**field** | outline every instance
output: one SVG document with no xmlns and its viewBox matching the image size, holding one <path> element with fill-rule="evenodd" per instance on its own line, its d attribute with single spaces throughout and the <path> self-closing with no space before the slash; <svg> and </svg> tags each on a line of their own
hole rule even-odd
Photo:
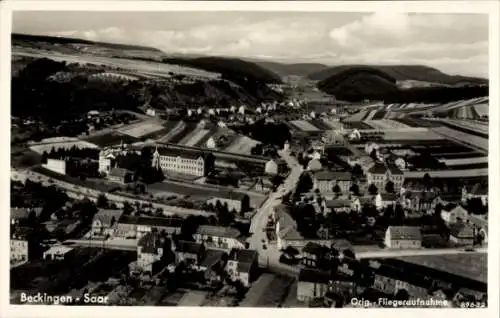
<svg viewBox="0 0 500 318">
<path fill-rule="evenodd" d="M 487 283 L 487 254 L 459 254 L 455 255 L 425 256 L 420 256 L 402 257 L 397 259 L 437 269 L 483 282 Z"/>
<path fill-rule="evenodd" d="M 179 132 L 174 134 L 167 142 L 177 144 L 193 131 L 197 128 L 197 123 L 191 122 L 186 122 L 184 126 Z"/>
<path fill-rule="evenodd" d="M 409 128 L 409 126 L 399 122 L 393 120 L 387 119 L 383 119 L 379 120 L 374 120 L 364 121 L 368 124 L 376 129 L 382 129 L 380 130 L 389 129 L 400 129 Z"/>
<path fill-rule="evenodd" d="M 224 151 L 233 153 L 244 154 L 249 154 L 251 153 L 251 149 L 258 144 L 259 144 L 259 142 L 250 138 L 246 136 L 238 136 Z"/>
<path fill-rule="evenodd" d="M 139 139 L 131 136 L 122 134 L 118 132 L 113 132 L 107 133 L 93 136 L 83 139 L 89 142 L 97 145 L 102 148 L 104 147 L 121 144 L 122 140 L 125 144 L 129 144 L 134 143 L 139 141 Z"/>
<path fill-rule="evenodd" d="M 344 121 L 343 124 L 346 129 L 368 130 L 373 130 L 373 127 L 372 127 L 364 122 L 360 121 L 348 121 L 350 122 Z"/>
<path fill-rule="evenodd" d="M 488 150 L 488 139 L 466 133 L 446 127 L 440 127 L 433 130 L 442 135 L 452 140 L 456 140 L 468 145 L 474 146 L 486 151 Z"/>
<path fill-rule="evenodd" d="M 383 137 L 386 140 L 442 140 L 445 138 L 431 131 L 425 130 L 419 130 L 410 128 L 410 129 L 386 130 Z"/>
<path fill-rule="evenodd" d="M 482 157 L 462 158 L 447 159 L 441 160 L 440 161 L 444 162 L 447 166 L 464 165 L 471 165 L 483 163 L 488 163 L 488 157 Z"/>
<path fill-rule="evenodd" d="M 119 129 L 119 132 L 128 135 L 132 137 L 137 138 L 143 137 L 164 129 L 164 126 L 160 124 L 149 121 L 144 121 L 139 123 L 130 125 Z"/>
<path fill-rule="evenodd" d="M 201 306 L 204 302 L 207 295 L 207 293 L 202 291 L 190 291 L 186 293 L 185 293 L 178 303 L 177 306 Z"/>
<path fill-rule="evenodd" d="M 291 124 L 300 130 L 304 131 L 305 132 L 315 132 L 321 130 L 319 129 L 307 121 L 301 120 L 294 120 L 296 121 L 291 121 Z"/>
<path fill-rule="evenodd" d="M 174 182 L 169 182 L 165 182 L 148 185 L 148 191 L 158 196 L 183 195 L 195 200 L 206 200 L 212 197 L 221 195 L 221 191 L 219 187 L 212 187 L 201 184 L 185 184 Z M 249 194 L 251 206 L 257 206 L 264 200 L 264 195 L 256 194 Z M 224 188 L 227 192 L 231 190 L 230 188 Z M 236 189 L 234 192 L 238 192 Z"/>
<path fill-rule="evenodd" d="M 426 171 L 405 171 L 404 173 L 405 179 L 416 179 L 423 178 L 425 174 L 429 174 L 430 178 L 468 178 L 482 176 L 488 176 L 488 168 L 477 168 L 475 169 L 453 170 Z"/>
<path fill-rule="evenodd" d="M 212 134 L 213 129 L 195 129 L 185 136 L 182 140 L 178 142 L 178 144 L 186 146 L 194 147 L 195 146 L 203 146 L 202 140 L 203 141 L 205 141 L 209 139 Z"/>
<path fill-rule="evenodd" d="M 76 146 L 78 148 L 100 148 L 96 145 L 87 141 L 78 140 L 74 141 L 63 142 L 47 143 L 43 143 L 35 144 L 29 147 L 32 150 L 39 154 L 41 154 L 44 152 L 50 152 L 52 148 L 57 149 L 65 148 L 66 149 L 73 148 L 71 147 Z"/>
</svg>

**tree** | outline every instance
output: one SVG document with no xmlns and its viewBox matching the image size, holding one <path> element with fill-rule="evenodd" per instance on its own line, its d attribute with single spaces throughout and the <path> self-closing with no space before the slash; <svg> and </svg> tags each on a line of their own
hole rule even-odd
<svg viewBox="0 0 500 318">
<path fill-rule="evenodd" d="M 370 184 L 369 188 L 368 189 L 369 193 L 372 195 L 376 195 L 378 193 L 378 189 L 374 184 Z"/>
<path fill-rule="evenodd" d="M 353 168 L 352 169 L 352 175 L 357 178 L 359 178 L 363 176 L 364 175 L 362 167 L 358 164 L 355 164 Z"/>
<path fill-rule="evenodd" d="M 100 194 L 97 198 L 97 202 L 96 203 L 97 207 L 102 208 L 107 208 L 109 206 L 109 202 L 107 198 L 104 194 Z"/>
<path fill-rule="evenodd" d="M 377 161 L 378 159 L 377 153 L 377 149 L 373 148 L 370 154 L 370 156 L 373 160 Z"/>
<path fill-rule="evenodd" d="M 399 289 L 394 296 L 395 300 L 399 300 L 404 301 L 409 299 L 409 294 L 407 290 L 405 289 Z"/>
<path fill-rule="evenodd" d="M 337 194 L 335 195 L 339 195 L 341 193 L 341 189 L 339 185 L 337 184 L 333 187 L 333 191 Z"/>
<path fill-rule="evenodd" d="M 432 180 L 429 174 L 427 173 L 425 173 L 423 177 L 423 182 L 425 189 L 430 189 L 432 185 Z"/>
<path fill-rule="evenodd" d="M 390 193 L 394 193 L 395 191 L 394 187 L 394 183 L 393 182 L 389 180 L 386 184 L 385 188 L 386 192 Z"/>
<path fill-rule="evenodd" d="M 359 190 L 359 186 L 355 183 L 353 183 L 349 190 L 355 195 L 359 195 L 360 191 Z"/>
<path fill-rule="evenodd" d="M 303 193 L 307 192 L 311 190 L 313 186 L 313 183 L 312 179 L 308 173 L 305 173 L 301 175 L 298 182 L 296 190 L 299 193 Z"/>
</svg>

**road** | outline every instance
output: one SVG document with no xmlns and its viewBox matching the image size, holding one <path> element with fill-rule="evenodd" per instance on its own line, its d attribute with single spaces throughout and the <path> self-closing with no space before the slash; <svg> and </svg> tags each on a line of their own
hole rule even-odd
<svg viewBox="0 0 500 318">
<path fill-rule="evenodd" d="M 251 236 L 247 241 L 250 245 L 250 248 L 259 252 L 259 264 L 262 266 L 267 266 L 271 268 L 278 269 L 291 273 L 298 273 L 298 269 L 279 262 L 280 251 L 278 251 L 275 244 L 266 243 L 267 249 L 263 249 L 263 240 L 267 241 L 267 236 L 265 231 L 269 217 L 272 213 L 275 207 L 281 204 L 281 196 L 295 188 L 303 169 L 298 163 L 296 159 L 291 156 L 288 152 L 282 150 L 278 152 L 282 159 L 286 161 L 291 170 L 288 176 L 277 190 L 277 191 L 271 193 L 259 209 L 252 219 L 250 228 Z"/>
<path fill-rule="evenodd" d="M 362 252 L 360 253 L 356 253 L 356 259 L 371 258 L 391 258 L 413 256 L 430 256 L 462 254 L 487 253 L 487 247 L 481 247 L 469 252 L 464 250 L 464 248 L 433 249 L 415 249 L 393 250 L 388 249 L 384 250 Z"/>
</svg>

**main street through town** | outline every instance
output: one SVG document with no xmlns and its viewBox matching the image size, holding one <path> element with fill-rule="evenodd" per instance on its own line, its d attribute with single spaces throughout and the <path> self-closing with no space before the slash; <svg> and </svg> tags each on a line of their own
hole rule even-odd
<svg viewBox="0 0 500 318">
<path fill-rule="evenodd" d="M 293 190 L 296 186 L 303 170 L 295 158 L 290 155 L 287 151 L 282 150 L 278 152 L 282 159 L 284 159 L 291 170 L 288 176 L 280 187 L 276 191 L 271 193 L 266 200 L 257 211 L 257 212 L 252 219 L 251 224 L 250 231 L 252 234 L 248 241 L 250 248 L 259 251 L 259 263 L 261 266 L 280 269 L 280 270 L 292 273 L 297 273 L 299 269 L 279 262 L 280 251 L 277 249 L 276 244 L 270 244 L 267 239 L 266 230 L 268 220 L 274 209 L 277 206 L 282 202 L 281 197 L 286 193 Z"/>
</svg>

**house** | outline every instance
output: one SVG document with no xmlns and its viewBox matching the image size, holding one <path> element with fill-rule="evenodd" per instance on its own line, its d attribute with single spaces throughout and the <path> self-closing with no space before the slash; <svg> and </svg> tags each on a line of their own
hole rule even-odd
<svg viewBox="0 0 500 318">
<path fill-rule="evenodd" d="M 433 214 L 436 207 L 438 194 L 432 191 L 404 191 L 401 196 L 402 196 L 401 201 L 403 208 L 416 212 L 423 214 Z"/>
<path fill-rule="evenodd" d="M 253 281 L 256 271 L 258 267 L 258 252 L 254 250 L 236 249 L 232 249 L 229 254 L 229 256 L 227 264 L 226 269 L 230 277 L 233 281 L 240 280 L 245 287 L 249 286 L 251 281 Z"/>
<path fill-rule="evenodd" d="M 220 249 L 229 250 L 236 248 L 245 248 L 244 242 L 241 238 L 241 234 L 238 230 L 234 228 L 218 226 L 206 225 L 200 225 L 193 236 L 196 242 L 205 244 L 208 248 L 216 248 Z"/>
<path fill-rule="evenodd" d="M 137 216 L 122 215 L 119 219 L 113 232 L 115 237 L 130 238 L 135 238 L 139 239 L 145 234 L 149 232 L 156 231 L 160 233 L 164 233 L 170 235 L 179 234 L 181 230 L 182 219 L 178 218 L 157 217 L 141 216 L 137 217 Z"/>
<path fill-rule="evenodd" d="M 322 165 L 320 161 L 316 159 L 314 159 L 309 161 L 307 168 L 308 171 L 318 171 L 322 170 Z"/>
<path fill-rule="evenodd" d="M 327 238 L 323 239 L 306 239 L 298 232 L 296 223 L 290 215 L 288 211 L 289 207 L 283 204 L 282 204 L 275 207 L 272 216 L 274 220 L 277 246 L 278 250 L 283 250 L 290 246 L 300 250 L 307 244 L 310 242 L 312 242 L 323 245 L 330 246 L 334 240 L 329 239 L 327 234 Z"/>
<path fill-rule="evenodd" d="M 488 241 L 488 221 L 487 217 L 479 215 L 470 214 L 467 219 L 476 229 L 477 237 L 480 241 L 482 243 L 487 243 Z"/>
<path fill-rule="evenodd" d="M 152 108 L 148 108 L 146 111 L 146 114 L 152 117 L 155 117 L 156 115 L 156 110 Z"/>
<path fill-rule="evenodd" d="M 217 148 L 217 144 L 214 138 L 213 137 L 212 135 L 207 141 L 206 143 L 206 147 L 209 149 L 215 149 Z"/>
<path fill-rule="evenodd" d="M 324 209 L 325 213 L 331 212 L 332 213 L 347 213 L 351 212 L 352 204 L 353 203 L 349 200 L 336 199 L 334 200 L 325 200 L 323 201 Z"/>
<path fill-rule="evenodd" d="M 221 281 L 222 277 L 221 273 L 224 269 L 226 265 L 227 259 L 224 258 L 228 256 L 224 251 L 220 250 L 212 249 L 207 249 L 204 257 L 198 267 L 198 271 L 203 271 L 205 279 L 209 282 L 214 282 Z"/>
<path fill-rule="evenodd" d="M 213 154 L 201 151 L 188 149 L 183 149 L 168 147 L 164 147 L 160 148 L 156 147 L 153 156 L 152 165 L 154 168 L 161 169 L 164 173 L 171 172 L 202 177 L 208 174 L 208 172 L 212 171 L 214 167 L 215 161 Z"/>
<path fill-rule="evenodd" d="M 313 181 L 313 188 L 318 190 L 322 193 L 331 193 L 336 185 L 338 185 L 342 193 L 347 193 L 352 185 L 352 178 L 351 173 L 347 172 L 337 172 L 321 170 L 314 173 L 312 177 Z"/>
<path fill-rule="evenodd" d="M 43 259 L 46 260 L 59 260 L 57 261 L 64 260 L 68 260 L 70 259 L 74 256 L 75 252 L 74 248 L 69 247 L 64 245 L 57 245 L 51 247 L 43 253 Z"/>
<path fill-rule="evenodd" d="M 449 237 L 450 241 L 458 245 L 473 245 L 475 242 L 475 236 L 476 232 L 472 225 L 468 223 L 459 223 L 451 225 L 450 230 L 450 235 Z"/>
<path fill-rule="evenodd" d="M 396 194 L 386 193 L 380 193 L 376 195 L 375 200 L 375 205 L 378 210 L 380 210 L 391 206 L 395 206 L 396 203 L 398 198 Z"/>
<path fill-rule="evenodd" d="M 376 264 L 374 270 L 374 276 L 373 289 L 391 295 L 395 295 L 398 291 L 403 290 L 407 291 L 411 299 L 412 298 L 428 299 L 428 291 L 432 285 L 432 280 L 425 279 L 426 277 L 400 268 L 374 262 Z"/>
<path fill-rule="evenodd" d="M 11 223 L 12 225 L 21 223 L 21 222 L 29 219 L 30 215 L 35 218 L 38 218 L 41 214 L 43 209 L 41 208 L 25 208 L 11 207 L 10 209 L 10 213 Z"/>
<path fill-rule="evenodd" d="M 33 231 L 31 228 L 23 227 L 17 227 L 11 230 L 10 247 L 10 264 L 21 264 L 27 262 L 31 260 L 36 256 L 38 249 L 39 243 L 33 236 Z"/>
<path fill-rule="evenodd" d="M 285 161 L 281 159 L 269 159 L 271 160 L 267 161 L 264 167 L 265 173 L 269 175 L 279 175 L 284 173 L 287 168 L 287 165 Z"/>
<path fill-rule="evenodd" d="M 319 262 L 326 257 L 329 257 L 330 251 L 329 247 L 315 243 L 309 241 L 304 247 L 302 251 L 302 263 L 304 266 L 316 268 Z"/>
<path fill-rule="evenodd" d="M 43 167 L 59 174 L 65 175 L 67 172 L 67 164 L 66 160 L 50 158 L 48 158 L 46 163 L 42 164 Z"/>
<path fill-rule="evenodd" d="M 387 248 L 397 248 L 406 249 L 417 248 L 421 248 L 422 238 L 420 227 L 406 226 L 389 226 L 386 231 L 384 243 Z"/>
<path fill-rule="evenodd" d="M 247 194 L 239 192 L 228 191 L 224 191 L 220 190 L 222 191 L 217 191 L 216 195 L 210 198 L 205 202 L 208 204 L 217 205 L 217 201 L 218 202 L 223 205 L 227 204 L 228 211 L 236 211 L 237 213 L 249 211 L 251 207 L 250 198 Z"/>
<path fill-rule="evenodd" d="M 205 256 L 206 247 L 202 244 L 189 241 L 181 241 L 183 240 L 177 242 L 174 247 L 175 251 L 176 263 L 184 262 L 189 265 L 199 265 Z"/>
<path fill-rule="evenodd" d="M 152 274 L 156 271 L 155 265 L 159 264 L 163 260 L 165 260 L 167 255 L 171 252 L 171 241 L 157 232 L 150 232 L 142 236 L 138 242 L 137 251 L 137 266 L 139 270 L 143 273 L 147 273 Z"/>
<path fill-rule="evenodd" d="M 91 227 L 91 236 L 112 236 L 114 233 L 114 227 L 117 223 L 123 213 L 123 210 L 115 209 L 100 209 L 94 216 Z"/>
<path fill-rule="evenodd" d="M 111 168 L 110 172 L 108 173 L 107 178 L 111 181 L 119 183 L 128 183 L 133 181 L 134 177 L 134 173 L 129 170 L 123 168 L 119 168 L 115 167 L 116 168 Z"/>
<path fill-rule="evenodd" d="M 367 182 L 369 184 L 373 184 L 376 186 L 380 193 L 385 191 L 386 186 L 389 181 L 393 182 L 395 192 L 398 193 L 403 185 L 404 181 L 404 175 L 402 171 L 394 165 L 390 165 L 386 166 L 381 164 L 375 164 L 366 172 Z"/>
<path fill-rule="evenodd" d="M 312 269 L 301 269 L 299 273 L 297 287 L 297 300 L 303 302 L 308 302 L 316 298 L 323 297 L 329 291 L 330 275 L 326 272 L 318 270 Z"/>
<path fill-rule="evenodd" d="M 459 221 L 463 221 L 467 219 L 468 217 L 468 211 L 463 208 L 462 206 L 453 204 L 450 204 L 442 208 L 441 213 L 441 217 L 446 224 L 453 224 L 458 222 Z"/>
<path fill-rule="evenodd" d="M 464 204 L 468 202 L 466 201 L 475 198 L 479 198 L 484 206 L 488 206 L 488 187 L 489 186 L 478 183 L 471 187 L 469 187 L 464 186 L 462 189 L 462 201 Z"/>
</svg>

